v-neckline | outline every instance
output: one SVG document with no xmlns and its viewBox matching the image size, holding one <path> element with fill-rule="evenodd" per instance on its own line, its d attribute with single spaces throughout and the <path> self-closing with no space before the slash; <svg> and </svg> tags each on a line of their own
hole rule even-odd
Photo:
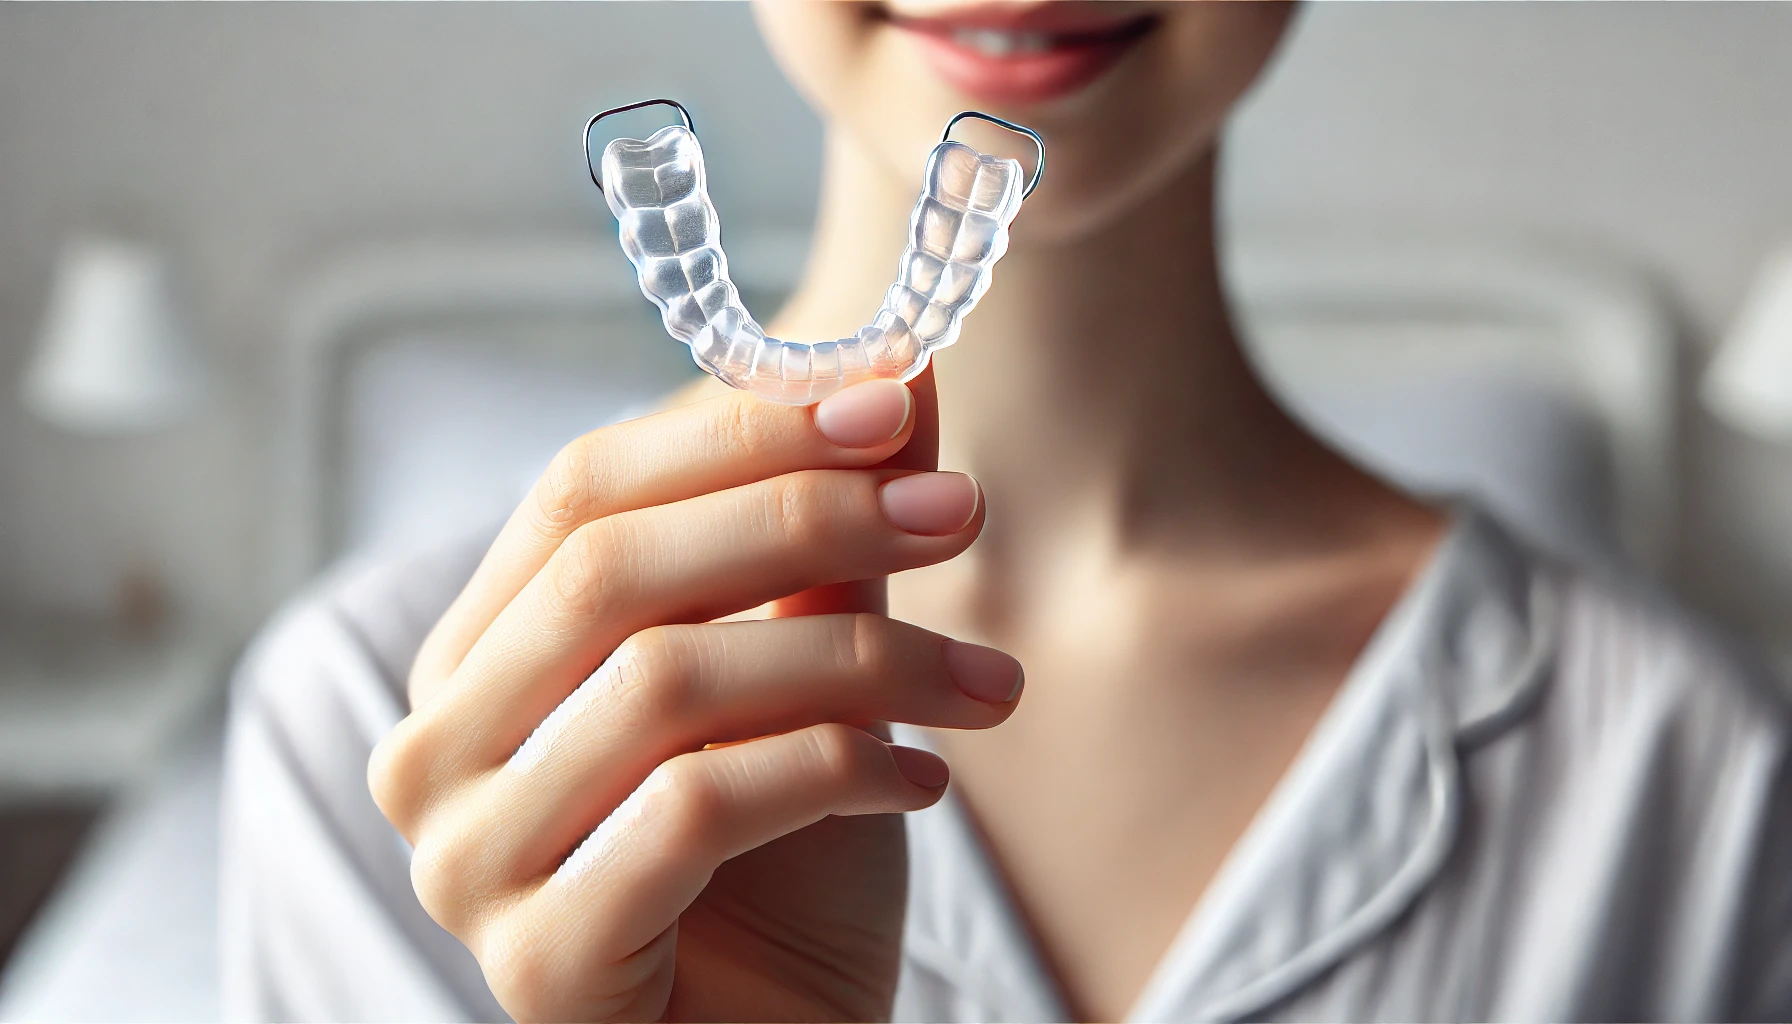
<svg viewBox="0 0 1792 1024">
<path fill-rule="evenodd" d="M 1515 562 L 1499 529 L 1470 506 L 1459 505 L 1434 550 L 1372 635 L 1292 761 L 1188 913 L 1126 1014 L 1125 1020 L 1224 1019 L 1253 1015 L 1285 997 L 1398 915 L 1436 875 L 1453 843 L 1460 811 L 1454 743 L 1461 702 L 1437 690 L 1455 676 L 1447 635 L 1475 605 L 1482 586 L 1500 595 L 1518 633 L 1528 633 L 1529 608 L 1510 572 Z M 935 961 L 940 973 L 967 975 L 966 984 L 1001 989 L 989 1016 L 1068 1020 L 1068 1003 L 968 809 L 950 793 L 928 815 L 913 864 L 932 856 L 954 858 L 942 891 L 924 891 L 910 909 L 924 918 L 912 927 L 913 953 Z M 898 742 L 928 746 L 921 730 L 899 726 Z M 1352 871 L 1343 898 L 1322 876 Z M 1280 912 L 1288 928 L 1265 927 L 1259 917 Z M 1393 792 L 1397 799 L 1371 800 L 1369 782 Z M 1515 698 L 1515 687 L 1504 686 L 1502 699 Z"/>
</svg>

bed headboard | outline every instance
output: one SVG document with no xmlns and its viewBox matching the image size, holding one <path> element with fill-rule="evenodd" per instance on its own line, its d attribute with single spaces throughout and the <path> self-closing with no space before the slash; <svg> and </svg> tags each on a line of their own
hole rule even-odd
<svg viewBox="0 0 1792 1024">
<path fill-rule="evenodd" d="M 631 415 L 696 372 L 684 349 L 665 338 L 654 309 L 642 298 L 626 260 L 607 238 L 522 237 L 421 239 L 355 250 L 325 262 L 293 291 L 282 337 L 283 387 L 277 460 L 283 514 L 273 554 L 277 592 L 286 592 L 347 551 L 388 541 L 398 533 L 425 538 L 515 503 L 519 473 L 532 477 L 560 445 L 591 428 Z M 767 305 L 780 301 L 806 255 L 806 240 L 795 232 L 746 232 L 729 240 L 740 266 L 734 279 L 748 300 Z"/>
<path fill-rule="evenodd" d="M 1656 299 L 1624 270 L 1532 246 L 1443 239 L 1388 241 L 1375 235 L 1240 232 L 1227 265 L 1255 357 L 1292 409 L 1359 459 L 1421 490 L 1472 492 L 1527 532 L 1554 546 L 1593 552 L 1616 548 L 1649 568 L 1665 567 L 1673 524 L 1673 335 Z M 280 439 L 284 521 L 278 533 L 278 584 L 283 592 L 348 550 L 420 539 L 504 513 L 560 445 L 583 431 L 635 412 L 694 373 L 684 348 L 668 340 L 608 236 L 413 241 L 357 251 L 329 261 L 295 291 L 284 332 L 286 403 Z M 794 281 L 806 252 L 806 236 L 791 230 L 743 230 L 727 240 L 737 282 L 754 308 L 771 309 Z"/>
<path fill-rule="evenodd" d="M 1675 519 L 1677 337 L 1670 314 L 1641 275 L 1619 264 L 1529 241 L 1261 229 L 1241 231 L 1226 263 L 1258 364 L 1292 408 L 1358 459 L 1420 490 L 1473 492 L 1534 538 L 1567 551 L 1596 556 L 1615 554 L 1663 575 L 1671 566 Z"/>
</svg>

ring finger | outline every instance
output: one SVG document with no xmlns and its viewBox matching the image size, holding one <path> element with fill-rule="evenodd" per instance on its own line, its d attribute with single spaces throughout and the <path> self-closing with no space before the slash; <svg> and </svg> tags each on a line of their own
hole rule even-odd
<svg viewBox="0 0 1792 1024">
<path fill-rule="evenodd" d="M 482 844 L 492 857 L 492 870 L 507 878 L 547 873 L 661 762 L 708 745 L 791 731 L 819 723 L 891 721 L 946 728 L 979 729 L 996 726 L 1013 712 L 1023 680 L 1017 661 L 998 650 L 962 643 L 896 620 L 860 614 L 652 628 L 631 638 L 549 716 L 460 813 L 506 825 Z"/>
</svg>

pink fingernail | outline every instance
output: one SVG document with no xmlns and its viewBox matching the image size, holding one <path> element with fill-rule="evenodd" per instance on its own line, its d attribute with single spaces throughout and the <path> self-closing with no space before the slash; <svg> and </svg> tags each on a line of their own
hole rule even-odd
<svg viewBox="0 0 1792 1024">
<path fill-rule="evenodd" d="M 889 748 L 900 774 L 912 784 L 928 789 L 934 789 L 944 786 L 949 780 L 949 769 L 944 760 L 929 752 L 920 749 L 893 745 Z"/>
<path fill-rule="evenodd" d="M 913 401 L 909 389 L 901 382 L 891 379 L 876 379 L 845 388 L 817 404 L 813 412 L 815 426 L 824 438 L 838 446 L 852 448 L 872 447 L 887 442 L 899 434 L 912 414 Z"/>
<path fill-rule="evenodd" d="M 998 704 L 1010 702 L 1021 692 L 1024 675 L 1022 667 L 1016 659 L 997 649 L 948 639 L 943 642 L 942 656 L 949 676 L 960 690 L 977 700 Z"/>
<path fill-rule="evenodd" d="M 901 477 L 885 483 L 880 491 L 880 504 L 888 521 L 899 529 L 909 533 L 931 536 L 946 536 L 964 529 L 975 515 L 979 502 L 979 490 L 974 480 L 965 474 L 950 472 L 933 472 Z"/>
</svg>

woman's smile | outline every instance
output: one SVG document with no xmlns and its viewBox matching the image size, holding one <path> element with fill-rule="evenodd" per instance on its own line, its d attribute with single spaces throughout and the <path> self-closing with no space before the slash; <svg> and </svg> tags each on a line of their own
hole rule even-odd
<svg viewBox="0 0 1792 1024">
<path fill-rule="evenodd" d="M 1042 5 L 991 4 L 912 14 L 900 9 L 887 11 L 888 23 L 912 38 L 928 65 L 945 81 L 973 101 L 998 105 L 1026 105 L 1056 99 L 1076 92 L 1102 76 L 1158 25 L 1159 19 L 1132 6 L 1058 3 Z"/>
</svg>

